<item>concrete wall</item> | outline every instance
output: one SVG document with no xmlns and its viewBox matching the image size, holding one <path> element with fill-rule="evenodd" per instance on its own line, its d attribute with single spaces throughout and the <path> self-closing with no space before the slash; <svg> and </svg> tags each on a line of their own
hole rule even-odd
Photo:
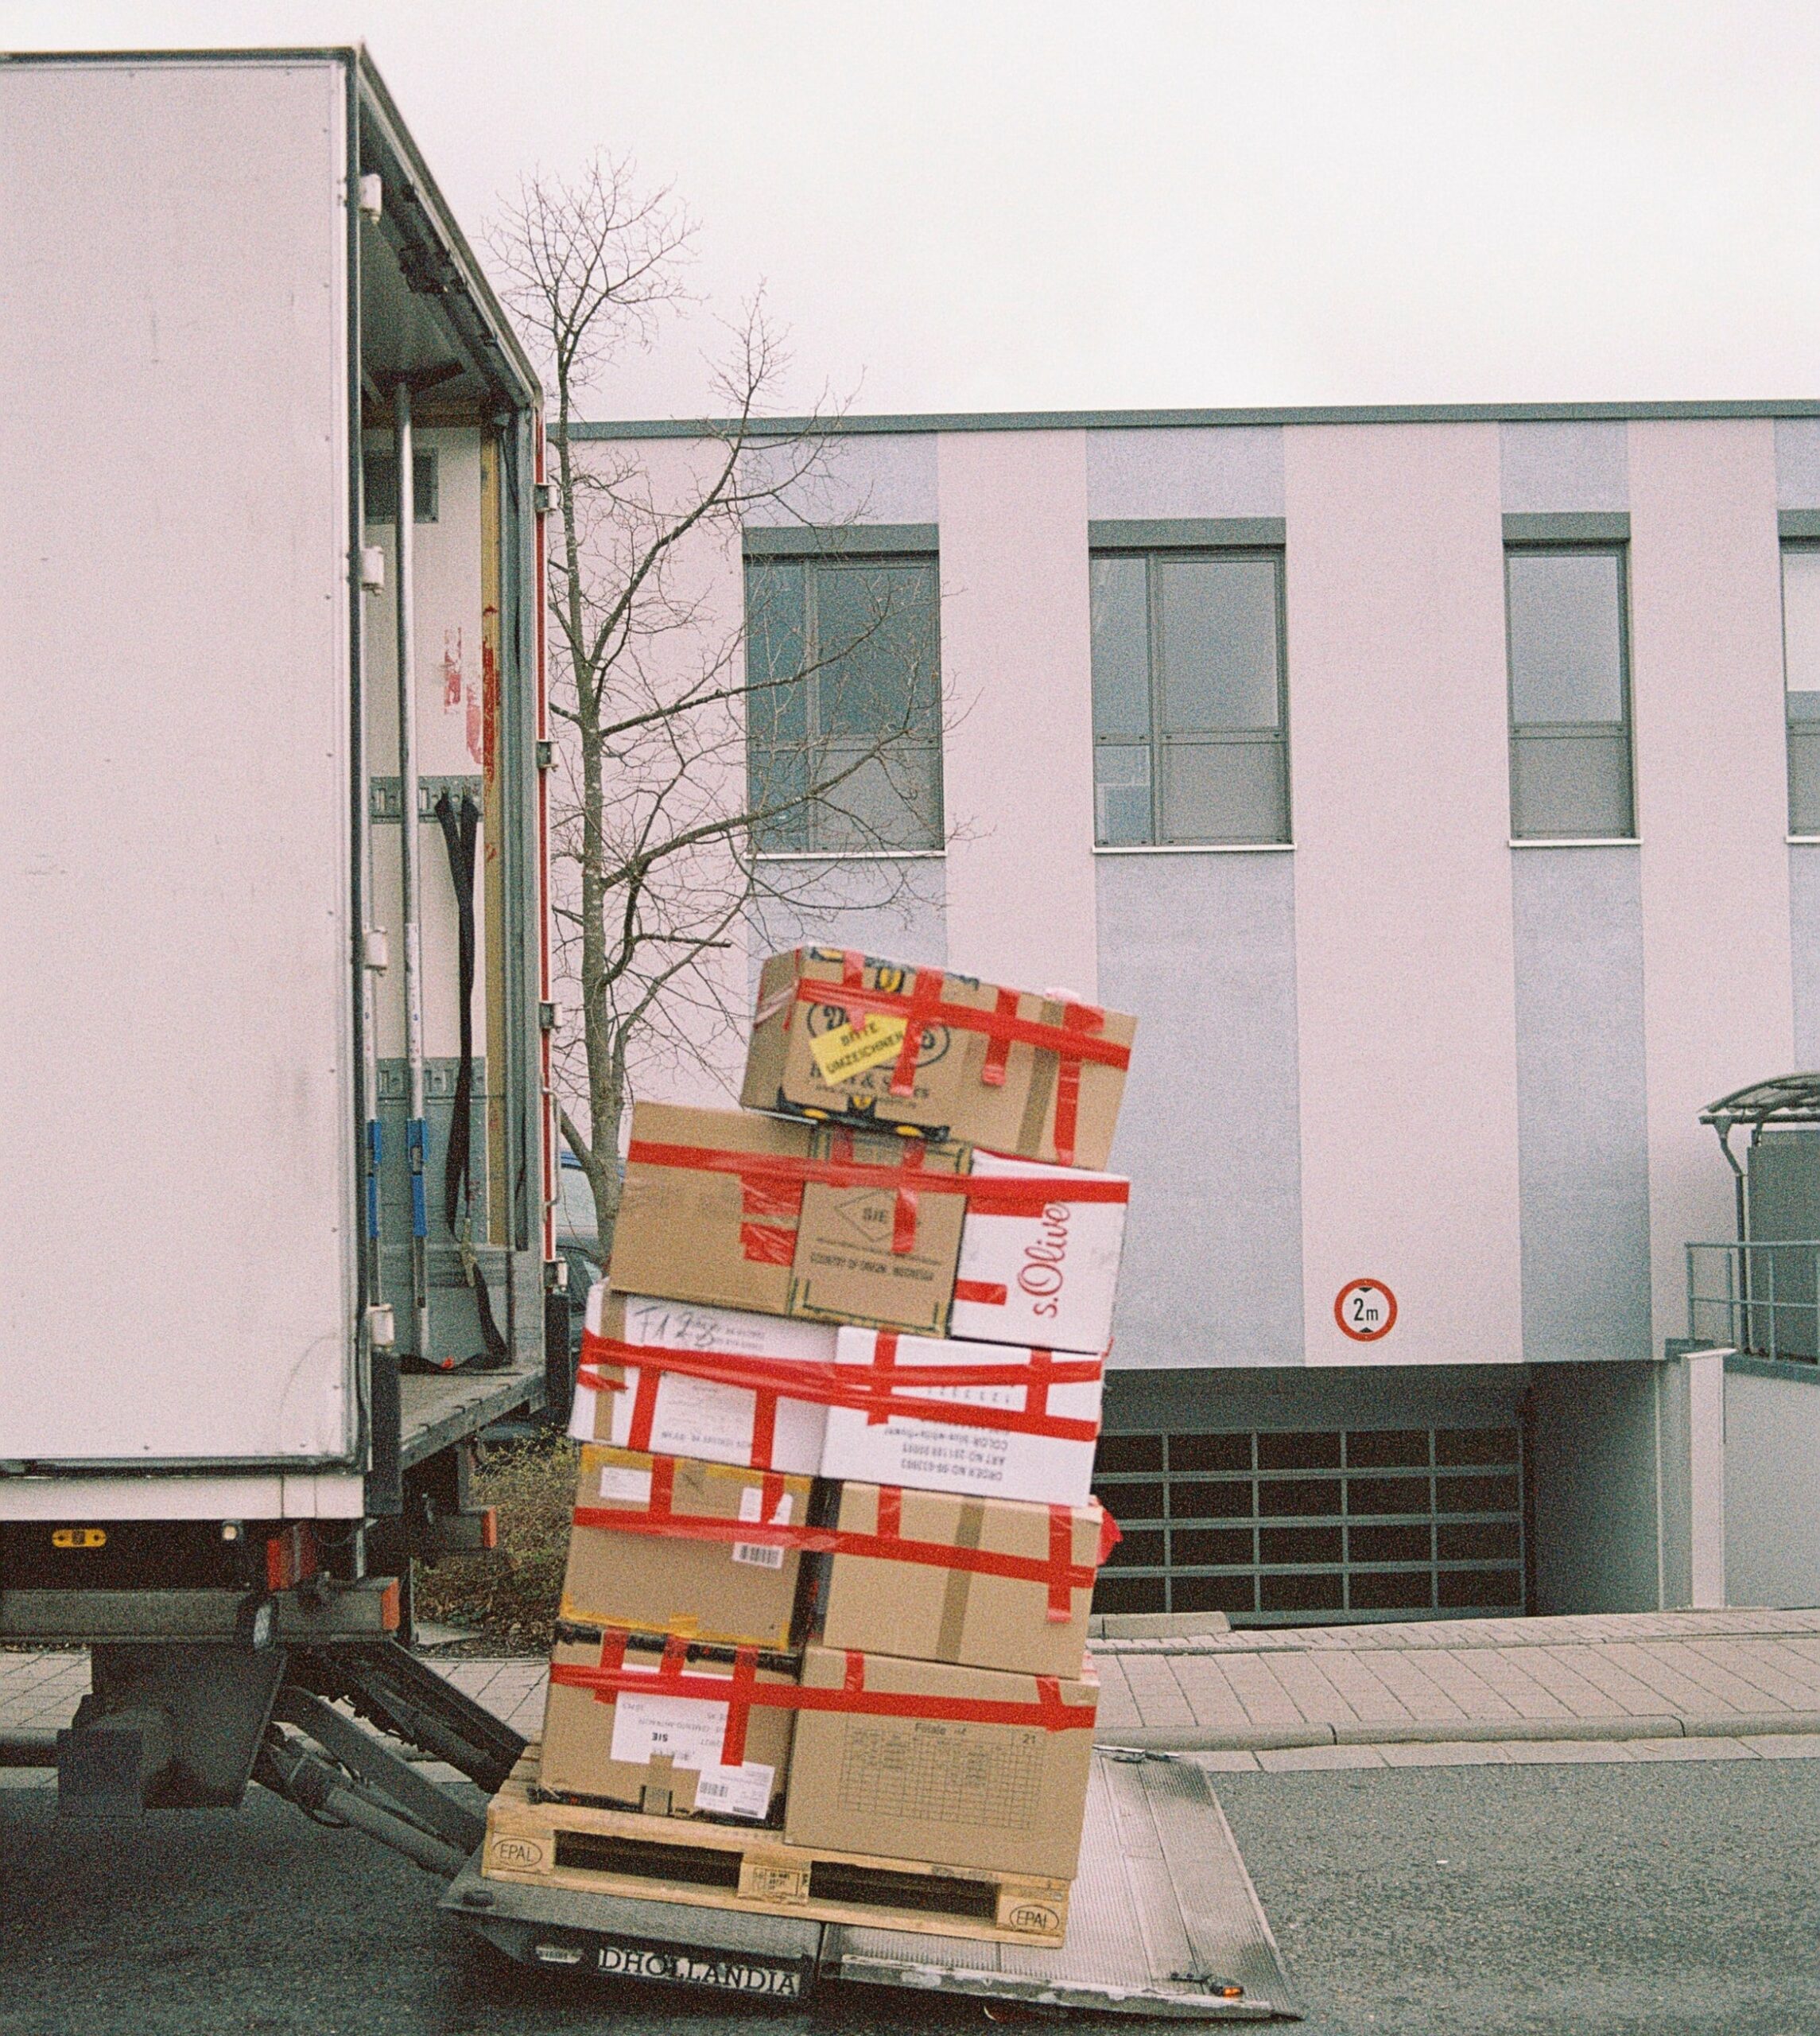
<svg viewBox="0 0 1820 2036">
<path fill-rule="evenodd" d="M 1814 1494 L 1820 1484 L 1820 1374 L 1775 1369 L 1734 1358 L 1728 1361 L 1725 1380 L 1725 1577 L 1728 1602 L 1736 1606 L 1820 1607 L 1820 1525 L 1817 1525 Z"/>
<path fill-rule="evenodd" d="M 1820 852 L 1787 848 L 1775 507 L 1820 503 L 1820 430 L 1805 421 L 1272 426 L 871 433 L 836 441 L 822 470 L 756 519 L 933 523 L 939 528 L 950 844 L 943 858 L 802 865 L 755 919 L 749 954 L 814 934 L 1102 997 L 1143 1020 L 1117 1154 L 1137 1182 L 1114 1362 L 1169 1374 L 1188 1366 L 1642 1362 L 1682 1329 L 1682 1244 L 1729 1228 L 1729 1182 L 1695 1115 L 1717 1093 L 1820 1054 Z M 1094 852 L 1085 554 L 1089 520 L 1283 517 L 1286 521 L 1294 848 L 1260 852 Z M 1589 848 L 1510 845 L 1501 515 L 1620 511 L 1630 513 L 1639 845 Z M 1382 1344 L 1345 1342 L 1331 1318 L 1338 1287 L 1359 1276 L 1389 1282 L 1400 1316 Z M 716 611 L 737 614 L 737 564 L 729 553 Z"/>
<path fill-rule="evenodd" d="M 990 979 L 1097 997 L 1085 433 L 1042 433 L 945 434 L 939 441 L 942 662 L 955 715 L 945 741 L 948 947 L 956 968 Z"/>
<path fill-rule="evenodd" d="M 1300 1365 L 1303 1350 L 1294 877 L 1289 855 L 1103 856 L 1097 865 L 1100 994 L 1112 1006 L 1136 1012 L 1141 1026 L 1112 1160 L 1135 1183 L 1115 1329 L 1113 1364 L 1150 1366 Z"/>
<path fill-rule="evenodd" d="M 1731 1184 L 1697 1117 L 1702 1105 L 1752 1081 L 1787 1070 L 1793 1057 L 1793 1004 L 1775 435 L 1768 421 L 1633 424 L 1629 436 L 1633 664 L 1650 1152 L 1651 1280 L 1655 1339 L 1685 1334 L 1685 1243 L 1732 1235 Z"/>
<path fill-rule="evenodd" d="M 1515 1018 L 1498 434 L 1490 426 L 1298 428 L 1286 433 L 1287 617 L 1294 813 L 1306 1352 L 1310 1363 L 1516 1362 L 1522 1355 Z M 1399 1300 L 1399 1320 L 1382 1342 L 1361 1346 L 1341 1335 L 1332 1311 L 1341 1288 L 1362 1276 L 1387 1282 Z"/>
<path fill-rule="evenodd" d="M 1644 1044 L 1643 949 L 1637 852 L 1634 847 L 1531 847 L 1511 854 L 1515 948 L 1515 1002 L 1524 1354 L 1532 1362 L 1607 1358 L 1644 1360 L 1651 1355 L 1647 1126 Z"/>
</svg>

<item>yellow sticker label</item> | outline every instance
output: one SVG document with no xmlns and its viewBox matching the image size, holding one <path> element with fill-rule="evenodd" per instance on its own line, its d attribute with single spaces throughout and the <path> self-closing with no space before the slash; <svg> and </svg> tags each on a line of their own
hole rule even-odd
<svg viewBox="0 0 1820 2036">
<path fill-rule="evenodd" d="M 871 1012 L 860 1026 L 849 1024 L 834 1031 L 810 1038 L 810 1051 L 824 1082 L 836 1086 L 898 1059 L 906 1031 L 906 1020 Z"/>
<path fill-rule="evenodd" d="M 52 1546 L 59 1549 L 82 1549 L 97 1548 L 105 1546 L 107 1541 L 106 1529 L 99 1528 L 60 1528 L 53 1530 L 51 1537 Z"/>
</svg>

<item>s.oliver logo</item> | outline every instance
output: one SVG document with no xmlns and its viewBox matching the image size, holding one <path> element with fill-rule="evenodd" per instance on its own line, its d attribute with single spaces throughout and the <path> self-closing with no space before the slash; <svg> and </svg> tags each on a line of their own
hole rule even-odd
<svg viewBox="0 0 1820 2036">
<path fill-rule="evenodd" d="M 1071 1210 L 1067 1203 L 1047 1204 L 1038 1222 L 1038 1235 L 1025 1245 L 1023 1264 L 1017 1275 L 1017 1286 L 1033 1300 L 1033 1314 L 1051 1319 L 1059 1313 L 1059 1297 L 1063 1288 Z"/>
</svg>

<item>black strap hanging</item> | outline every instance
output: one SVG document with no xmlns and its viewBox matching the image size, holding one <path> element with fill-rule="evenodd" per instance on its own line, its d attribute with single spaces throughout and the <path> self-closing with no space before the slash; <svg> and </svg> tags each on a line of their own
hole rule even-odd
<svg viewBox="0 0 1820 2036">
<path fill-rule="evenodd" d="M 476 945 L 474 900 L 475 844 L 481 814 L 471 795 L 464 791 L 458 806 L 446 787 L 438 795 L 434 810 L 443 833 L 458 915 L 459 1029 L 460 1059 L 444 1168 L 444 1214 L 446 1224 L 459 1245 L 464 1271 L 472 1288 L 485 1354 L 471 1362 L 477 1368 L 494 1368 L 509 1354 L 493 1314 L 490 1292 L 470 1238 L 471 1222 L 472 996 L 476 969 Z"/>
</svg>

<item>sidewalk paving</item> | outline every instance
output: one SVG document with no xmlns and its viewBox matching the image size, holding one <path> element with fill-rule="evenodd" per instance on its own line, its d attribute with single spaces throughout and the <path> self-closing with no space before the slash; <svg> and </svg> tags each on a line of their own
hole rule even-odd
<svg viewBox="0 0 1820 2036">
<path fill-rule="evenodd" d="M 1756 1739 L 1820 1736 L 1820 1611 L 1738 1611 L 1255 1630 L 1177 1641 L 1104 1639 L 1094 1649 L 1103 1684 L 1098 1737 L 1104 1742 L 1154 1749 L 1256 1756 L 1260 1766 L 1407 1764 L 1399 1748 L 1479 1744 L 1503 1747 L 1726 1740 L 1752 1754 Z M 1274 1756 L 1325 1749 L 1325 1758 L 1291 1762 Z"/>
<path fill-rule="evenodd" d="M 1097 1737 L 1104 1744 L 1201 1754 L 1209 1766 L 1245 1770 L 1601 1759 L 1797 1758 L 1820 1756 L 1820 1611 L 1735 1611 L 1243 1630 L 1186 1638 L 1105 1638 L 1092 1646 L 1102 1687 Z M 84 1654 L 0 1653 L 0 1731 L 65 1725 L 88 1684 Z M 544 1700 L 545 1665 L 538 1659 L 466 1659 L 438 1665 L 451 1681 L 529 1737 L 539 1730 Z"/>
</svg>

